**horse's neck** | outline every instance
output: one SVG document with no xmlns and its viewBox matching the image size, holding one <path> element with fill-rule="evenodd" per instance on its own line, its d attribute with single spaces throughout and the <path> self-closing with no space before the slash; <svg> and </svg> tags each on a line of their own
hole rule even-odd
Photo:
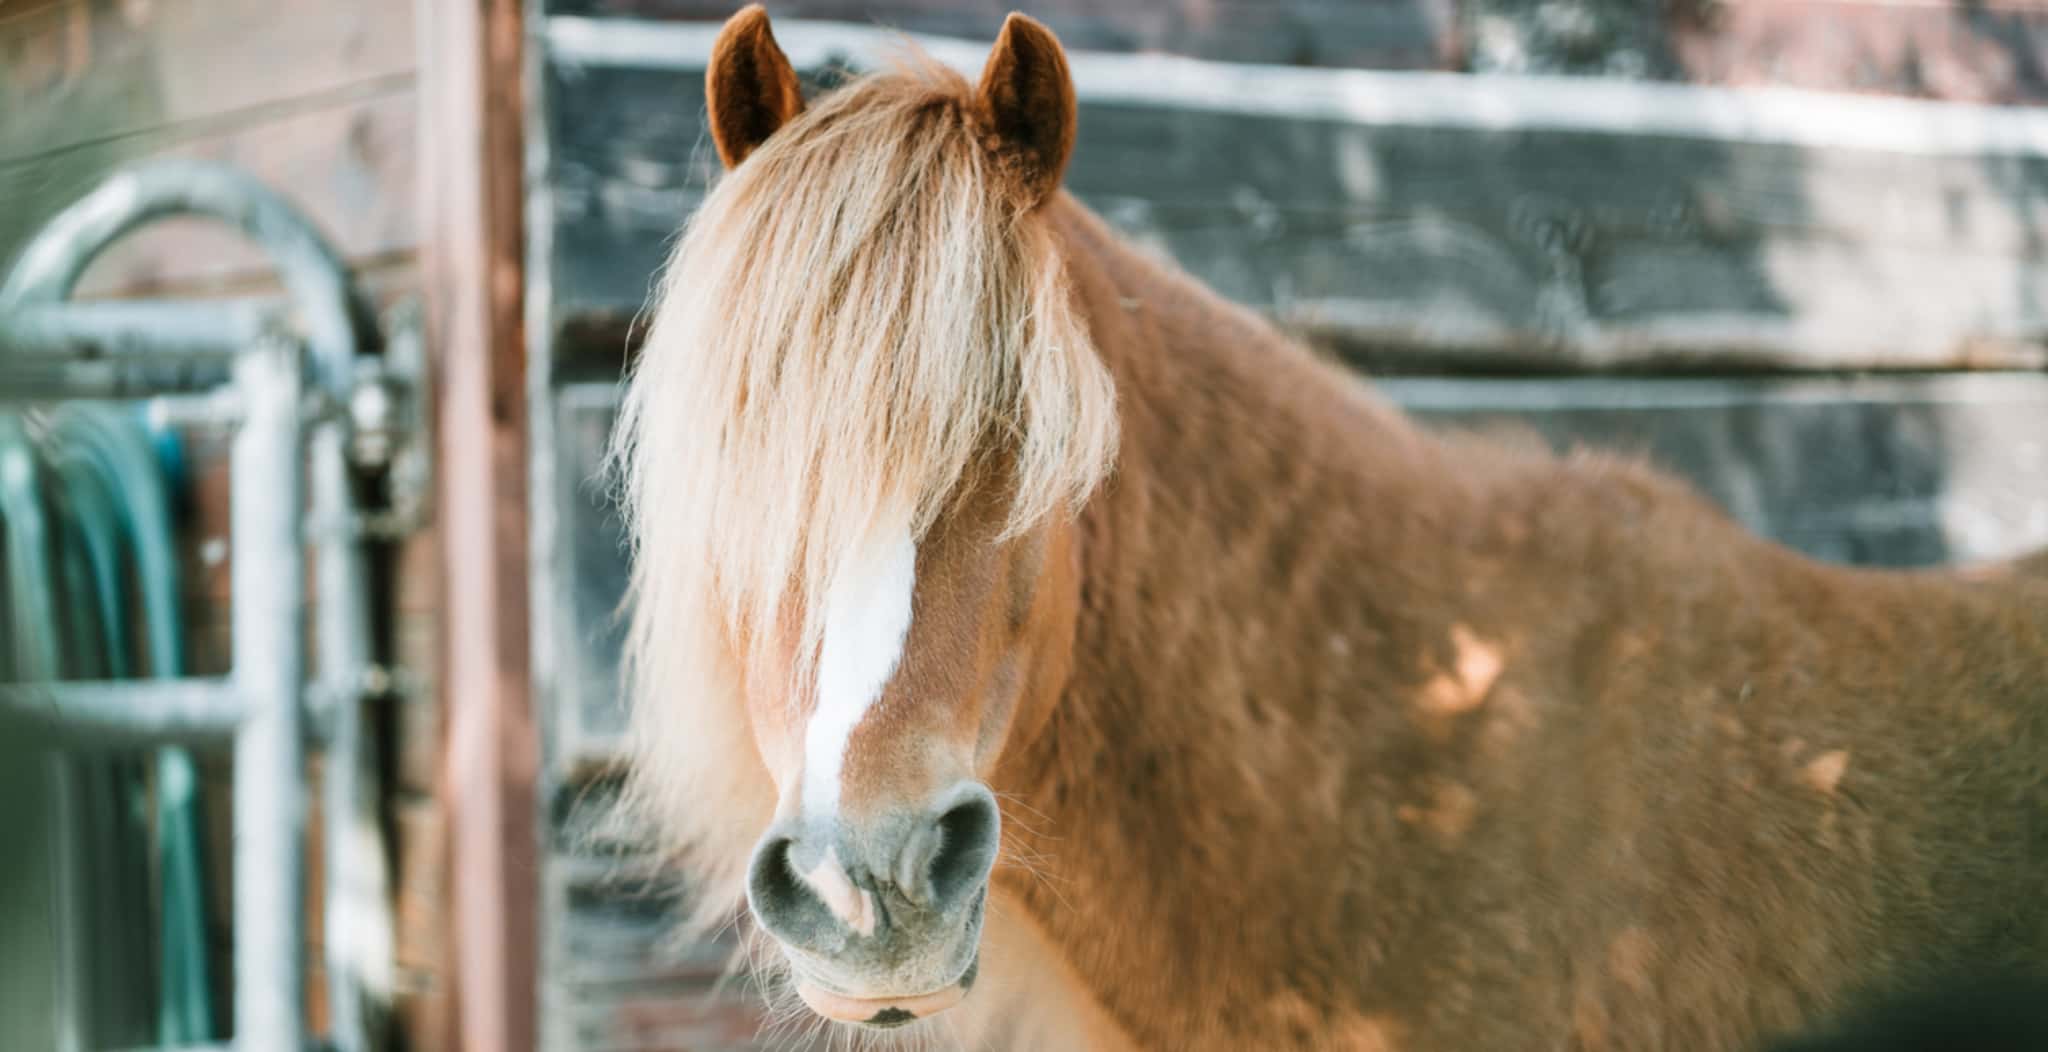
<svg viewBox="0 0 2048 1052">
<path fill-rule="evenodd" d="M 1016 771 L 1019 791 L 1053 824 L 1039 850 L 1059 860 L 1047 882 L 1022 891 L 1056 938 L 1084 946 L 1112 986 L 1116 969 L 1176 971 L 1194 996 L 1213 991 L 1251 962 L 1220 963 L 1199 941 L 1220 910 L 1273 930 L 1271 967 L 1301 964 L 1300 939 L 1313 937 L 1333 883 L 1328 867 L 1346 823 L 1335 820 L 1362 768 L 1357 746 L 1384 720 L 1386 741 L 1408 740 L 1399 714 L 1371 711 L 1402 650 L 1416 644 L 1408 607 L 1438 607 L 1414 583 L 1431 580 L 1443 529 L 1457 520 L 1459 482 L 1447 477 L 1446 450 L 1341 373 L 1285 342 L 1262 322 L 1118 244 L 1098 220 L 1065 201 L 1054 219 L 1066 243 L 1073 282 L 1118 385 L 1123 437 L 1118 473 L 1083 513 L 1081 607 L 1069 690 Z M 1232 951 L 1261 954 L 1261 939 L 1247 939 Z M 1275 919 L 1280 902 L 1307 912 Z"/>
</svg>

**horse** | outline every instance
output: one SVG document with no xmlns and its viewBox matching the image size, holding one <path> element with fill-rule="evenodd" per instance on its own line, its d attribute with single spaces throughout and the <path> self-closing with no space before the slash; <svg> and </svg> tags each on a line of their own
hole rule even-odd
<svg viewBox="0 0 2048 1052">
<path fill-rule="evenodd" d="M 2048 950 L 2048 558 L 1911 572 L 1831 566 L 1765 540 L 1641 459 L 1420 426 L 1355 374 L 1124 240 L 1061 186 L 1077 124 L 1073 78 L 1055 35 L 1013 13 L 975 83 L 915 52 L 808 99 L 758 5 L 724 24 L 706 70 L 708 128 L 724 170 L 674 245 L 625 389 L 611 455 L 629 538 L 629 804 L 693 895 L 692 931 L 742 918 L 791 1028 L 930 1047 L 1075 1050 L 1736 1050 L 1813 1032 L 1865 1004 L 1980 969 L 2038 975 Z"/>
</svg>

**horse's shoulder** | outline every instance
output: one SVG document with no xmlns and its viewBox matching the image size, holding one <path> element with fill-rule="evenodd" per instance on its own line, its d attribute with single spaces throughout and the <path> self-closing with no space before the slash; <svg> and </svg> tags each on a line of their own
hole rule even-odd
<svg viewBox="0 0 2048 1052">
<path fill-rule="evenodd" d="M 2038 583 L 2044 585 L 2048 585 L 2048 546 L 2014 558 L 2008 565 L 2014 577 Z"/>
</svg>

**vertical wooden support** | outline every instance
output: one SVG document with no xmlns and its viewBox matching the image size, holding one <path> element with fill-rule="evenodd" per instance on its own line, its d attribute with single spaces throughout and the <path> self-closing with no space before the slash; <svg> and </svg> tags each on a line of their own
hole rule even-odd
<svg viewBox="0 0 2048 1052">
<path fill-rule="evenodd" d="M 538 752 L 528 659 L 527 435 L 523 314 L 521 6 L 518 0 L 420 0 L 420 182 L 423 189 L 421 262 L 430 353 L 435 366 L 442 588 L 441 696 L 446 720 L 442 790 L 451 834 L 447 894 L 456 1030 L 447 1047 L 490 1052 L 531 1052 L 536 1025 L 537 842 L 535 792 Z"/>
</svg>

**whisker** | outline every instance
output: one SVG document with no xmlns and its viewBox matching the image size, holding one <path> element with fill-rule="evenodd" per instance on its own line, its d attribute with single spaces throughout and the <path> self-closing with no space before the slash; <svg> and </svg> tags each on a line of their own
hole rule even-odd
<svg viewBox="0 0 2048 1052">
<path fill-rule="evenodd" d="M 1025 811 L 1040 821 L 1047 824 L 1053 824 L 1053 820 L 1048 815 L 1029 804 L 1024 798 L 1017 794 L 1009 792 L 995 791 L 994 794 L 1000 802 Z M 1034 834 L 1038 831 L 1033 829 Z"/>
</svg>

